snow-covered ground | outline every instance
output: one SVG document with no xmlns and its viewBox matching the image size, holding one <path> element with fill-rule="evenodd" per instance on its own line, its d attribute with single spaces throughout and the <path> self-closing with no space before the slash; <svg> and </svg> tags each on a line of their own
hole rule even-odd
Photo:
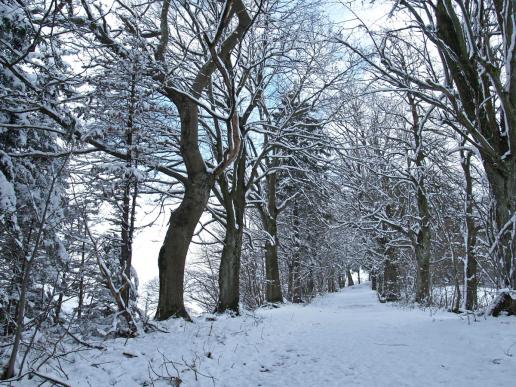
<svg viewBox="0 0 516 387">
<path fill-rule="evenodd" d="M 277 309 L 266 309 L 236 318 L 218 316 L 215 321 L 209 321 L 205 316 L 197 318 L 193 324 L 175 320 L 162 324 L 170 333 L 150 333 L 131 340 L 120 339 L 105 342 L 106 351 L 90 350 L 74 354 L 73 363 L 61 362 L 62 368 L 68 375 L 67 383 L 73 386 L 114 386 L 175 385 L 174 376 L 182 380 L 181 386 L 282 386 L 514 386 L 516 378 L 516 317 L 480 318 L 468 320 L 449 313 L 424 311 L 417 309 L 401 309 L 396 306 L 378 303 L 374 293 L 365 285 L 359 285 L 318 299 L 308 305 L 287 305 Z M 47 367 L 44 373 L 58 376 L 57 371 Z M 38 383 L 36 376 L 30 383 Z"/>
</svg>

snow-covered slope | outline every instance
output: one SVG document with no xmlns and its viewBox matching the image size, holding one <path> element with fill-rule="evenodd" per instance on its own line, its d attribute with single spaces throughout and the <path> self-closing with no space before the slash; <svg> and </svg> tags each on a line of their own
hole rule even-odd
<svg viewBox="0 0 516 387">
<path fill-rule="evenodd" d="M 276 309 L 263 310 L 237 318 L 218 316 L 215 321 L 207 321 L 205 317 L 199 318 L 193 324 L 175 320 L 163 324 L 171 333 L 151 333 L 132 340 L 119 339 L 105 343 L 107 351 L 88 350 L 74 355 L 74 363 L 61 362 L 69 378 L 67 382 L 74 386 L 110 386 L 174 385 L 175 376 L 182 380 L 181 386 L 348 386 L 513 386 L 516 379 L 516 317 L 491 318 L 468 321 L 450 313 L 400 309 L 391 305 L 379 304 L 373 292 L 365 285 L 359 285 L 318 299 L 308 305 L 289 305 Z M 47 369 L 45 373 L 57 375 L 52 369 Z"/>
</svg>

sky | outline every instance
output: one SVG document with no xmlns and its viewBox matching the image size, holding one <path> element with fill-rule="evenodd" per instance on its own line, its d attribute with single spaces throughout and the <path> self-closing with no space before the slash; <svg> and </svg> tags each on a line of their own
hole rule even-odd
<svg viewBox="0 0 516 387">
<path fill-rule="evenodd" d="M 166 234 L 166 228 L 169 217 L 164 214 L 160 214 L 157 219 L 154 225 L 138 230 L 133 243 L 133 266 L 138 274 L 140 286 L 153 278 L 158 276 L 158 258 L 159 250 Z M 144 215 L 144 210 L 153 208 L 145 204 L 140 211 L 137 219 L 142 219 L 138 224 L 144 224 L 152 219 L 152 216 L 140 216 Z M 156 211 L 151 214 L 157 216 Z M 171 208 L 165 210 L 170 212 Z"/>
</svg>

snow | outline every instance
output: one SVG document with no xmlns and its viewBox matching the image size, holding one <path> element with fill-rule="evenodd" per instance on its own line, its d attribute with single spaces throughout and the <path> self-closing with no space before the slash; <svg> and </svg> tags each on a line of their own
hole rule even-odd
<svg viewBox="0 0 516 387">
<path fill-rule="evenodd" d="M 13 184 L 10 182 L 8 180 L 1 168 L 0 169 L 0 214 L 2 213 L 15 211 L 16 207 L 16 196 Z M 13 167 L 10 158 L 4 152 L 0 150 L 0 167 L 8 171 L 12 174 Z"/>
<path fill-rule="evenodd" d="M 13 185 L 8 181 L 4 174 L 0 170 L 0 209 L 2 212 L 10 212 L 15 210 L 16 206 L 16 198 Z"/>
<path fill-rule="evenodd" d="M 366 283 L 316 299 L 309 305 L 286 305 L 279 308 L 264 309 L 235 318 L 227 316 L 203 316 L 196 318 L 194 323 L 172 320 L 161 324 L 169 333 L 156 332 L 142 335 L 134 340 L 118 339 L 105 342 L 107 351 L 89 350 L 74 354 L 74 363 L 60 362 L 69 379 L 57 375 L 56 369 L 42 367 L 41 371 L 75 386 L 134 386 L 151 385 L 151 378 L 156 386 L 175 385 L 172 378 L 158 380 L 158 375 L 167 375 L 163 362 L 167 361 L 168 374 L 182 380 L 182 386 L 347 386 L 511 386 L 516 378 L 516 317 L 473 317 L 469 319 L 445 312 L 403 308 L 389 304 L 380 304 Z M 38 377 L 25 381 L 25 385 L 36 385 Z"/>
</svg>

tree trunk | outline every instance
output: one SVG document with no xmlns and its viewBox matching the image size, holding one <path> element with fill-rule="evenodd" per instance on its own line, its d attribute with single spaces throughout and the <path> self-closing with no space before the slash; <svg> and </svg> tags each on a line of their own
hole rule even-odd
<svg viewBox="0 0 516 387">
<path fill-rule="evenodd" d="M 341 274 L 339 274 L 338 277 L 338 285 L 340 289 L 344 288 L 345 286 L 345 275 Z"/>
<path fill-rule="evenodd" d="M 262 213 L 262 221 L 268 234 L 268 237 L 265 243 L 265 257 L 266 279 L 266 301 L 272 303 L 282 302 L 283 300 L 280 278 L 278 254 L 278 245 L 277 222 L 278 211 L 276 201 L 277 175 L 273 173 L 266 176 L 267 194 L 267 210 Z"/>
<path fill-rule="evenodd" d="M 371 289 L 373 290 L 377 290 L 378 286 L 377 285 L 378 280 L 377 276 L 376 271 L 372 271 L 370 272 L 371 282 Z"/>
<path fill-rule="evenodd" d="M 271 224 L 267 232 L 275 239 L 272 241 L 266 241 L 265 250 L 266 282 L 266 301 L 272 303 L 283 302 L 282 291 L 280 281 L 280 277 L 278 259 L 278 244 L 276 219 L 271 220 Z"/>
<path fill-rule="evenodd" d="M 484 162 L 487 177 L 490 183 L 492 194 L 494 198 L 493 225 L 494 231 L 492 252 L 497 257 L 501 271 L 503 286 L 516 289 L 516 232 L 515 228 L 516 218 L 516 157 L 511 157 L 504 165 L 503 171 Z"/>
<path fill-rule="evenodd" d="M 320 281 L 320 277 L 314 279 L 314 274 L 312 270 L 312 268 L 311 267 L 308 273 L 308 279 L 305 286 L 304 291 L 302 290 L 301 294 L 305 294 L 304 295 L 309 297 L 309 298 L 313 296 L 316 290 L 316 283 L 319 284 L 319 289 L 322 288 L 322 281 Z"/>
<path fill-rule="evenodd" d="M 380 270 L 377 275 L 377 291 L 380 296 L 384 295 L 383 294 L 384 284 L 385 283 L 384 278 L 384 270 Z"/>
<path fill-rule="evenodd" d="M 384 254 L 385 258 L 384 263 L 384 267 L 381 284 L 381 298 L 385 301 L 390 302 L 399 300 L 401 296 L 399 276 L 398 264 L 394 255 L 395 251 L 393 247 L 387 245 L 386 241 L 381 241 L 382 245 L 385 246 Z"/>
<path fill-rule="evenodd" d="M 346 269 L 347 281 L 348 286 L 354 286 L 354 283 L 351 272 L 349 269 L 347 271 Z"/>
<path fill-rule="evenodd" d="M 240 267 L 246 203 L 246 193 L 249 187 L 253 184 L 255 176 L 252 172 L 248 182 L 246 182 L 247 155 L 246 142 L 242 141 L 238 159 L 234 167 L 232 179 L 233 184 L 230 189 L 226 176 L 222 174 L 218 179 L 221 193 L 219 197 L 226 211 L 226 232 L 219 273 L 219 298 L 216 311 L 220 313 L 228 309 L 239 314 L 240 286 Z M 215 126 L 218 139 L 214 151 L 221 163 L 225 157 L 222 148 L 221 132 L 217 123 Z M 239 121 L 241 126 L 245 125 L 257 102 L 252 102 L 245 111 Z M 211 85 L 209 91 L 211 98 L 214 94 Z M 260 211 L 263 221 L 264 214 Z"/>
<path fill-rule="evenodd" d="M 180 151 L 186 167 L 187 179 L 182 181 L 185 187 L 185 194 L 178 208 L 172 212 L 167 233 L 158 257 L 160 288 L 156 319 L 163 320 L 173 316 L 189 318 L 184 305 L 183 288 L 186 257 L 195 229 L 206 206 L 215 180 L 234 160 L 240 150 L 241 136 L 237 110 L 232 111 L 229 124 L 230 131 L 228 133 L 231 145 L 224 157 L 224 161 L 217 166 L 213 172 L 208 171 L 202 155 L 199 139 L 199 119 L 198 106 L 195 101 L 167 85 L 168 81 L 164 73 L 159 73 L 158 78 L 164 82 L 163 90 L 177 108 L 181 124 Z M 202 93 L 207 88 L 220 60 L 226 66 L 226 70 L 231 71 L 231 57 L 233 49 L 237 46 L 253 22 L 242 0 L 236 0 L 226 4 L 230 13 L 221 21 L 218 27 L 220 32 L 227 27 L 235 14 L 238 19 L 238 25 L 220 45 L 219 53 L 211 46 L 210 58 L 198 68 L 191 89 L 194 99 L 202 99 Z M 157 49 L 155 56 L 159 61 L 165 61 L 164 51 L 168 42 L 168 13 L 170 2 L 164 2 L 161 15 L 162 43 Z M 232 103 L 237 104 L 233 79 L 225 78 L 226 87 L 235 99 Z"/>
<path fill-rule="evenodd" d="M 335 275 L 333 271 L 329 274 L 328 279 L 328 292 L 332 293 L 337 291 L 336 285 L 335 282 Z"/>
<path fill-rule="evenodd" d="M 121 262 L 122 285 L 121 292 L 122 300 L 127 308 L 132 297 L 134 300 L 137 295 L 134 294 L 132 280 L 132 253 L 134 230 L 135 226 L 136 208 L 138 193 L 138 183 L 132 178 L 127 183 L 124 190 L 123 211 Z"/>
<path fill-rule="evenodd" d="M 85 256 L 86 254 L 86 244 L 83 240 L 81 248 L 81 260 L 79 268 L 80 272 L 79 273 L 79 289 L 78 300 L 77 315 L 79 319 L 82 317 L 85 290 L 84 281 Z M 83 236 L 85 241 L 87 235 L 85 230 Z"/>
<path fill-rule="evenodd" d="M 417 268 L 416 283 L 416 296 L 415 301 L 422 304 L 427 304 L 431 301 L 430 290 L 430 254 L 429 250 L 430 244 L 430 239 L 429 230 L 423 230 L 423 227 L 418 234 L 416 241 L 415 250 Z"/>
<path fill-rule="evenodd" d="M 425 156 L 423 137 L 423 124 L 420 120 L 417 108 L 417 102 L 412 94 L 408 92 L 407 97 L 411 110 L 412 120 L 411 127 L 414 140 L 414 144 L 413 148 L 415 169 L 411 174 L 412 181 L 416 191 L 417 208 L 419 221 L 419 229 L 416 234 L 416 236 L 411 238 L 414 245 L 415 256 L 417 268 L 416 279 L 416 302 L 427 304 L 431 301 L 430 286 L 430 249 L 431 237 L 429 204 L 425 188 Z"/>
<path fill-rule="evenodd" d="M 301 271 L 301 247 L 299 243 L 301 239 L 300 235 L 299 222 L 299 213 L 298 215 L 299 207 L 297 201 L 298 200 L 294 200 L 293 207 L 293 233 L 294 241 L 292 263 L 292 280 L 291 301 L 294 303 L 303 303 L 302 294 Z"/>
<path fill-rule="evenodd" d="M 292 274 L 291 272 L 292 279 L 291 302 L 296 303 L 303 303 L 302 294 L 301 273 L 301 269 L 299 251 L 295 251 L 294 254 L 292 266 Z"/>
<path fill-rule="evenodd" d="M 465 287 L 464 294 L 464 306 L 466 310 L 474 310 L 477 305 L 477 264 L 475 250 L 477 231 L 473 215 L 474 202 L 473 189 L 473 181 L 470 168 L 471 152 L 467 152 L 461 151 L 461 165 L 464 173 L 465 183 L 465 232 L 466 234 L 464 239 L 465 243 L 464 276 Z"/>
<path fill-rule="evenodd" d="M 136 97 L 136 82 L 134 68 L 131 75 L 130 92 L 128 106 L 128 115 L 126 125 L 126 160 L 126 170 L 124 175 L 122 199 L 121 230 L 121 254 L 120 258 L 121 282 L 121 287 L 120 291 L 122 300 L 127 308 L 129 304 L 131 285 L 131 272 L 132 250 L 132 229 L 134 226 L 134 220 L 131 216 L 131 195 L 133 183 L 135 184 L 132 171 L 133 165 L 133 160 L 134 120 Z"/>
<path fill-rule="evenodd" d="M 415 301 L 422 304 L 427 304 L 431 301 L 430 292 L 430 268 L 429 261 L 424 258 L 420 260 L 418 259 L 416 283 L 416 294 Z"/>
<path fill-rule="evenodd" d="M 209 198 L 213 180 L 211 176 L 206 173 L 201 173 L 189 177 L 188 181 L 185 186 L 185 193 L 181 204 L 171 214 L 165 239 L 159 253 L 158 261 L 160 290 L 157 310 L 155 318 L 160 321 L 173 317 L 182 317 L 190 319 L 184 305 L 183 291 L 185 264 L 189 246 L 195 229 L 206 206 Z"/>
<path fill-rule="evenodd" d="M 173 317 L 183 317 L 188 320 L 190 319 L 184 305 L 184 276 L 187 253 L 196 227 L 206 207 L 216 177 L 206 170 L 206 166 L 199 147 L 198 130 L 198 108 L 195 103 L 184 98 L 175 102 L 180 115 L 181 127 L 181 133 L 180 148 L 187 172 L 188 177 L 184 182 L 185 192 L 181 203 L 171 214 L 166 235 L 158 257 L 159 279 L 160 287 L 158 305 L 155 317 L 158 320 L 163 320 Z"/>
<path fill-rule="evenodd" d="M 226 233 L 221 258 L 221 262 L 219 272 L 219 297 L 216 310 L 217 313 L 222 313 L 227 310 L 229 310 L 237 314 L 239 313 L 239 283 L 240 261 L 242 244 L 243 228 L 242 224 L 235 226 L 234 221 L 230 221 L 228 217 L 226 228 Z"/>
<path fill-rule="evenodd" d="M 246 201 L 245 194 L 245 178 L 246 156 L 245 147 L 242 147 L 239 160 L 235 165 L 235 172 L 236 176 L 234 185 L 230 192 L 225 176 L 221 175 L 219 179 L 226 210 L 226 231 L 219 272 L 219 297 L 216 312 L 221 313 L 228 310 L 239 313 L 240 277 L 240 266 Z"/>
<path fill-rule="evenodd" d="M 54 307 L 54 323 L 58 325 L 61 321 L 61 314 L 64 295 L 65 290 L 66 286 L 66 271 L 63 275 L 61 282 L 59 285 L 59 295 Z"/>
</svg>

